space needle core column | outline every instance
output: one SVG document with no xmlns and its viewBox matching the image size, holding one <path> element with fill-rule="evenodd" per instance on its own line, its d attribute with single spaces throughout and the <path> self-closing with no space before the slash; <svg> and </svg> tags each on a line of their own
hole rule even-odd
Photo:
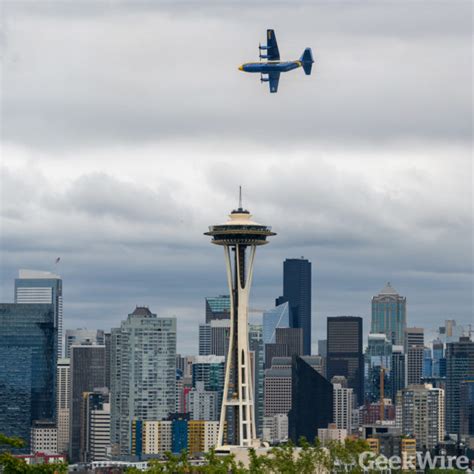
<svg viewBox="0 0 474 474">
<path fill-rule="evenodd" d="M 276 235 L 270 227 L 253 222 L 249 211 L 243 209 L 240 194 L 239 208 L 232 211 L 227 222 L 223 224 L 211 226 L 205 235 L 212 236 L 212 243 L 224 246 L 228 282 L 230 294 L 230 334 L 228 352 L 226 362 L 224 388 L 218 436 L 217 451 L 229 451 L 230 446 L 245 447 L 258 447 L 259 441 L 256 436 L 254 409 L 254 394 L 248 343 L 248 305 L 256 247 L 268 243 L 267 237 Z M 227 427 L 228 436 L 225 435 Z"/>
</svg>

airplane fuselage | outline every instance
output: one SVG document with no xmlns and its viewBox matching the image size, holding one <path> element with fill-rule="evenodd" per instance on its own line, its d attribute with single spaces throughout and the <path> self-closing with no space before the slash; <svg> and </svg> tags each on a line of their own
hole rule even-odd
<svg viewBox="0 0 474 474">
<path fill-rule="evenodd" d="M 245 63 L 238 69 L 245 72 L 254 73 L 260 73 L 265 74 L 279 72 L 277 73 L 292 71 L 290 70 L 296 69 L 302 66 L 302 62 L 298 60 L 293 61 L 278 61 L 256 62 Z"/>
</svg>

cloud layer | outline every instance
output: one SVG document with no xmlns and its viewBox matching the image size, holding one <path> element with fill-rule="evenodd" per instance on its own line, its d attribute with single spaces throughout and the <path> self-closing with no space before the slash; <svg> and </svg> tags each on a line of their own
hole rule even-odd
<svg viewBox="0 0 474 474">
<path fill-rule="evenodd" d="M 2 241 L 2 301 L 12 300 L 12 282 L 18 267 L 46 268 L 60 254 L 65 288 L 66 326 L 115 327 L 136 304 L 148 304 L 158 315 L 178 317 L 180 351 L 196 351 L 197 324 L 204 319 L 204 296 L 226 292 L 221 249 L 212 247 L 202 233 L 235 206 L 237 185 L 243 184 L 245 202 L 258 220 L 271 224 L 279 235 L 258 252 L 252 307 L 269 308 L 281 291 L 282 259 L 303 255 L 313 261 L 314 339 L 324 336 L 327 315 L 361 314 L 369 327 L 370 298 L 389 280 L 409 301 L 409 323 L 434 328 L 450 317 L 468 324 L 472 318 L 472 217 L 470 5 L 466 3 L 426 4 L 412 2 L 376 4 L 278 4 L 269 12 L 268 6 L 243 4 L 206 4 L 192 9 L 165 3 L 144 5 L 95 3 L 78 5 L 53 3 L 33 7 L 7 3 L 3 36 L 1 233 Z M 309 78 L 295 71 L 282 77 L 279 94 L 271 96 L 255 77 L 235 70 L 240 63 L 254 59 L 266 26 L 275 27 L 283 56 L 298 57 L 305 45 L 314 47 L 317 73 Z"/>
</svg>

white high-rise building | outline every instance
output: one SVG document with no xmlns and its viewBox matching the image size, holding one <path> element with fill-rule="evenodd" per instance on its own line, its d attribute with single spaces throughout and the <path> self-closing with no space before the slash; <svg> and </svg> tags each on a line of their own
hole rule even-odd
<svg viewBox="0 0 474 474">
<path fill-rule="evenodd" d="M 19 276 L 15 281 L 15 292 L 14 299 L 15 303 L 35 303 L 52 304 L 54 308 L 54 315 L 55 325 L 58 331 L 57 344 L 57 358 L 63 357 L 64 350 L 63 329 L 63 307 L 62 280 L 60 276 L 51 272 L 20 269 Z"/>
<path fill-rule="evenodd" d="M 353 395 L 353 389 L 351 388 L 344 387 L 339 383 L 333 383 L 333 419 L 338 429 L 345 429 L 350 434 L 352 430 L 352 425 Z"/>
<path fill-rule="evenodd" d="M 58 360 L 57 369 L 57 434 L 58 454 L 67 453 L 69 446 L 69 435 L 70 425 L 69 421 L 70 417 L 70 406 L 69 402 L 70 398 L 70 359 L 66 358 L 62 358 Z"/>
<path fill-rule="evenodd" d="M 131 445 L 130 439 L 133 419 L 145 421 L 152 420 L 157 421 L 165 419 L 176 410 L 176 318 L 159 318 L 146 307 L 137 307 L 119 327 L 111 331 L 111 437 L 114 453 L 118 452 L 123 455 L 130 455 Z"/>
<path fill-rule="evenodd" d="M 404 389 L 398 392 L 397 397 L 396 425 L 401 429 L 403 434 L 415 436 L 416 442 L 417 450 L 431 450 L 435 448 L 438 443 L 444 439 L 445 429 L 445 393 L 443 389 L 438 388 L 434 388 L 429 384 L 423 385 L 411 385 Z"/>
<path fill-rule="evenodd" d="M 215 391 L 206 391 L 204 387 L 205 383 L 200 381 L 196 383 L 196 387 L 187 393 L 187 409 L 190 414 L 191 420 L 197 420 L 214 421 L 218 420 L 218 403 L 219 393 Z"/>
</svg>

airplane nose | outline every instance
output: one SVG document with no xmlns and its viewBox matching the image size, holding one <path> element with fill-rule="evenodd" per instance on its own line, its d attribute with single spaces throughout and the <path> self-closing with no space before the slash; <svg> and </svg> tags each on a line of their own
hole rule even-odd
<svg viewBox="0 0 474 474">
<path fill-rule="evenodd" d="M 243 66 L 240 66 L 238 69 L 241 71 L 243 71 Z"/>
</svg>

